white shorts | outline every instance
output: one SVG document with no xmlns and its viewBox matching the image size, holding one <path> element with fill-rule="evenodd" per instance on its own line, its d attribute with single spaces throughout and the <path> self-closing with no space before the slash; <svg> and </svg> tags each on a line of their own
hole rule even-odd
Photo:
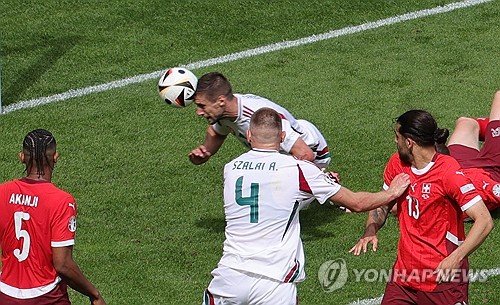
<svg viewBox="0 0 500 305">
<path fill-rule="evenodd" d="M 208 287 L 204 293 L 204 299 L 202 305 L 266 305 L 270 304 L 281 305 L 298 305 L 296 283 L 284 283 L 255 274 L 236 270 L 225 266 L 219 265 L 212 273 L 213 278 Z"/>
<path fill-rule="evenodd" d="M 300 119 L 296 121 L 299 121 L 300 126 L 307 130 L 307 133 L 300 136 L 304 141 L 313 151 L 315 155 L 314 163 L 323 170 L 330 164 L 331 158 L 327 143 L 325 139 L 321 133 L 315 125 L 306 120 Z"/>
</svg>

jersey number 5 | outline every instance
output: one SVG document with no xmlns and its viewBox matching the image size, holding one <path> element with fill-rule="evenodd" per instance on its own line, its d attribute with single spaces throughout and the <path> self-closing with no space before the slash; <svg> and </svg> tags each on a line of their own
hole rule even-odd
<svg viewBox="0 0 500 305">
<path fill-rule="evenodd" d="M 258 223 L 258 201 L 259 183 L 251 183 L 250 188 L 251 186 L 251 193 L 249 197 L 242 197 L 242 191 L 243 175 L 237 179 L 236 184 L 235 191 L 236 201 L 238 205 L 243 206 L 250 205 L 250 223 Z"/>
<path fill-rule="evenodd" d="M 22 229 L 22 221 L 24 220 L 26 221 L 30 219 L 30 214 L 23 212 L 15 212 L 14 215 L 15 234 L 17 239 L 19 240 L 23 238 L 22 250 L 18 249 L 14 249 L 13 253 L 19 262 L 26 260 L 29 254 L 30 246 L 30 237 L 27 231 Z"/>
</svg>

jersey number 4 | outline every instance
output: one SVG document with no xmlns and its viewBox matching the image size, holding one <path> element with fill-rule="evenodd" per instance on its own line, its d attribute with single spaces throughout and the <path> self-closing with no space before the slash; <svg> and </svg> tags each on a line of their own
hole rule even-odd
<svg viewBox="0 0 500 305">
<path fill-rule="evenodd" d="M 258 203 L 259 183 L 251 183 L 250 187 L 251 189 L 251 193 L 249 197 L 242 197 L 242 191 L 243 175 L 237 179 L 236 183 L 235 190 L 236 201 L 238 205 L 243 206 L 250 206 L 250 223 L 258 223 Z"/>
<path fill-rule="evenodd" d="M 14 217 L 15 235 L 18 240 L 23 239 L 22 249 L 14 249 L 13 253 L 19 262 L 26 260 L 29 254 L 30 246 L 30 237 L 27 231 L 22 229 L 22 221 L 24 220 L 26 221 L 30 219 L 30 214 L 23 212 L 15 212 Z"/>
</svg>

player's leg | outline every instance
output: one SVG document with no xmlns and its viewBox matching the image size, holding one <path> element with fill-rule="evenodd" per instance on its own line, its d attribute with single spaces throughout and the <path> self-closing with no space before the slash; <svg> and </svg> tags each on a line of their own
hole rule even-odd
<svg viewBox="0 0 500 305">
<path fill-rule="evenodd" d="M 285 283 L 273 280 L 263 277 L 256 277 L 250 293 L 249 305 L 266 305 L 271 304 L 294 305 L 298 305 L 297 288 L 295 283 Z"/>
<path fill-rule="evenodd" d="M 480 128 L 479 123 L 475 119 L 466 117 L 460 117 L 456 122 L 456 124 L 452 134 L 451 135 L 448 142 L 448 148 L 452 145 L 457 144 L 480 150 L 479 141 L 479 132 Z"/>
<path fill-rule="evenodd" d="M 404 287 L 390 280 L 386 285 L 386 287 L 383 298 L 380 305 L 421 305 L 417 302 L 416 295 L 416 291 L 412 289 Z"/>
<path fill-rule="evenodd" d="M 500 90 L 495 93 L 493 101 L 491 108 L 490 115 L 490 121 L 496 120 L 500 120 Z"/>
<path fill-rule="evenodd" d="M 236 270 L 223 266 L 218 266 L 212 273 L 213 278 L 208 287 L 204 292 L 202 305 L 232 305 L 247 304 L 248 300 L 249 292 L 248 288 L 252 285 L 248 280 L 248 276 Z"/>
<path fill-rule="evenodd" d="M 452 288 L 437 292 L 424 292 L 420 291 L 417 293 L 418 301 L 418 305 L 438 305 L 461 304 L 469 304 L 468 299 L 468 286 L 466 283 L 462 283 L 453 287 Z"/>
</svg>

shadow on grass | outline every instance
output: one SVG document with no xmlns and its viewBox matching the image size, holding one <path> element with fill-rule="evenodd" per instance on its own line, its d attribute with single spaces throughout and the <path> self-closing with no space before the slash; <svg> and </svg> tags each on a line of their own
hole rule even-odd
<svg viewBox="0 0 500 305">
<path fill-rule="evenodd" d="M 25 45 L 18 48 L 5 48 L 3 52 L 6 55 L 22 53 L 32 53 L 43 50 L 39 58 L 33 61 L 30 66 L 19 72 L 18 78 L 8 82 L 3 82 L 3 102 L 4 106 L 14 103 L 19 101 L 20 97 L 34 84 L 61 58 L 70 50 L 81 41 L 81 37 L 77 36 L 65 36 L 61 37 L 38 37 L 36 43 L 29 45 Z"/>
<path fill-rule="evenodd" d="M 301 231 L 302 239 L 306 241 L 315 240 L 333 237 L 335 233 L 329 231 L 320 229 L 321 226 L 328 223 L 334 222 L 336 217 L 345 213 L 338 208 L 330 205 L 329 204 L 321 205 L 316 201 L 314 201 L 306 208 L 301 211 L 299 217 L 301 225 Z M 212 233 L 217 234 L 224 233 L 226 223 L 223 216 L 219 216 L 217 217 L 204 217 L 195 221 L 195 225 L 200 228 L 207 230 Z"/>
</svg>

